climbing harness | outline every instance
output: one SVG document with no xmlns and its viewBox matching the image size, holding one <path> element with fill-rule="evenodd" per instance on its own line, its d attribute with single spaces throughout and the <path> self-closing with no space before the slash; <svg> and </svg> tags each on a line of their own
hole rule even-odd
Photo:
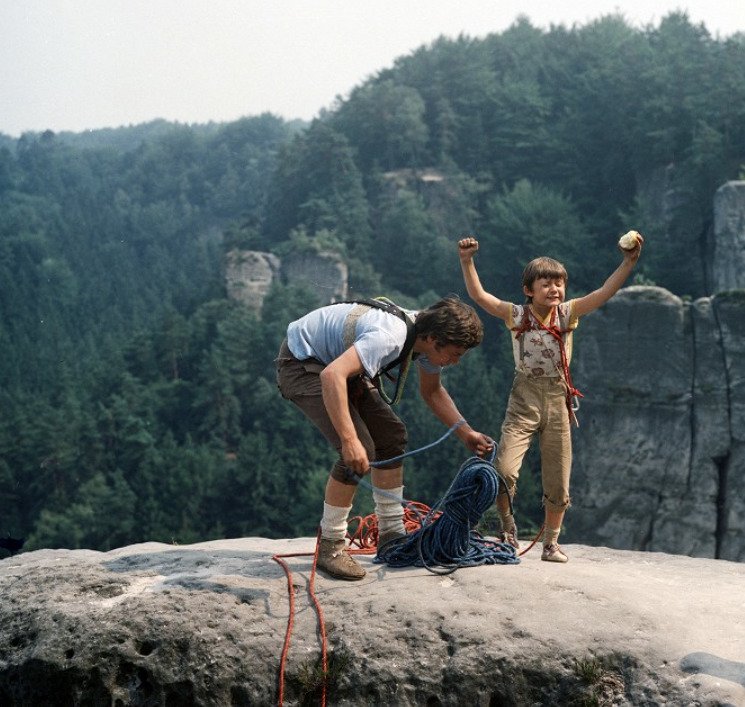
<svg viewBox="0 0 745 707">
<path fill-rule="evenodd" d="M 566 403 L 570 421 L 579 426 L 576 414 L 579 409 L 579 398 L 585 397 L 580 391 L 574 387 L 571 376 L 565 342 L 565 336 L 572 330 L 568 328 L 560 328 L 557 324 L 557 308 L 552 309 L 551 318 L 548 327 L 539 319 L 532 310 L 530 306 L 526 304 L 521 324 L 511 330 L 515 332 L 515 338 L 519 340 L 522 335 L 531 331 L 545 331 L 557 342 L 560 352 L 561 366 L 552 358 L 554 364 L 566 388 Z M 548 347 L 544 339 L 540 337 L 543 345 L 548 352 Z"/>
<path fill-rule="evenodd" d="M 345 349 L 351 346 L 354 342 L 356 325 L 359 318 L 372 308 L 380 309 L 401 319 L 407 325 L 407 333 L 405 343 L 399 356 L 380 370 L 371 380 L 375 385 L 384 401 L 390 405 L 397 404 L 400 400 L 413 356 L 413 349 L 416 338 L 416 332 L 414 323 L 408 316 L 405 311 L 386 297 L 377 298 L 348 301 L 339 303 L 352 303 L 356 305 L 348 314 L 345 321 L 343 331 L 343 342 Z M 382 375 L 395 383 L 393 396 L 388 396 L 383 384 Z M 398 367 L 399 371 L 396 377 L 392 375 L 391 371 Z"/>
<path fill-rule="evenodd" d="M 424 567 L 435 574 L 450 574 L 459 568 L 484 564 L 519 564 L 514 548 L 506 544 L 487 540 L 472 528 L 486 509 L 494 502 L 500 483 L 504 483 L 492 465 L 491 460 L 486 461 L 478 457 L 472 457 L 464 463 L 441 501 L 432 510 L 423 504 L 406 500 L 377 487 L 376 492 L 396 499 L 405 505 L 404 517 L 405 527 L 416 544 L 416 556 L 413 562 L 403 562 L 401 552 L 387 560 L 379 552 L 380 562 L 386 561 L 392 566 L 401 567 L 413 564 Z M 289 617 L 280 662 L 278 681 L 278 706 L 283 706 L 285 669 L 294 623 L 295 604 L 294 595 L 295 589 L 290 568 L 284 560 L 290 557 L 313 556 L 308 592 L 317 614 L 321 647 L 321 666 L 323 673 L 321 705 L 325 707 L 327 696 L 328 649 L 323 613 L 315 592 L 315 581 L 320 535 L 319 529 L 314 553 L 274 554 L 271 559 L 281 566 L 287 578 L 289 601 Z M 350 541 L 349 553 L 370 555 L 376 552 L 377 530 L 367 518 L 361 520 Z M 436 441 L 388 460 L 373 462 L 372 466 L 385 466 L 404 458 L 430 449 L 443 441 L 466 421 L 460 420 Z M 404 544 L 397 541 L 386 545 L 385 553 L 404 550 Z M 356 482 L 374 488 L 366 480 L 354 475 Z M 445 571 L 434 571 L 435 564 L 445 564 Z M 355 541 L 359 545 L 358 549 L 351 547 Z"/>
</svg>

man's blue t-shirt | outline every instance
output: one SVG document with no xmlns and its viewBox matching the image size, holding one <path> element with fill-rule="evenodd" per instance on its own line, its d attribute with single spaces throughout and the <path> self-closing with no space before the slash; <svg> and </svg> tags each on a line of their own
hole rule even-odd
<svg viewBox="0 0 745 707">
<path fill-rule="evenodd" d="M 341 303 L 326 306 L 312 311 L 288 325 L 287 336 L 289 349 L 298 360 L 314 358 L 327 365 L 344 352 L 343 332 L 345 320 L 355 303 Z M 366 374 L 371 378 L 375 377 L 381 369 L 400 355 L 406 340 L 407 326 L 400 318 L 381 309 L 371 308 L 356 321 L 354 345 Z M 426 356 L 420 356 L 415 360 L 427 373 L 438 373 L 443 369 L 430 363 Z M 413 321 L 416 315 L 416 311 L 404 310 L 408 317 Z"/>
</svg>

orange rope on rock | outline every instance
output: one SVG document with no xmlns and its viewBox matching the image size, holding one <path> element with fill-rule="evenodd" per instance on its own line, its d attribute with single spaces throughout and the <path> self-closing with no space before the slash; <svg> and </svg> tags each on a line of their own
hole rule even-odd
<svg viewBox="0 0 745 707">
<path fill-rule="evenodd" d="M 289 601 L 289 616 L 280 661 L 278 684 L 278 706 L 282 707 L 284 701 L 286 665 L 294 626 L 295 606 L 295 590 L 289 565 L 285 562 L 285 558 L 314 556 L 308 584 L 308 592 L 317 614 L 320 638 L 323 679 L 321 705 L 325 707 L 327 698 L 328 653 L 325 623 L 322 609 L 315 592 L 316 569 L 320 539 L 320 528 L 319 528 L 314 552 L 276 554 L 272 556 L 272 560 L 278 563 L 284 571 L 287 578 Z M 350 554 L 371 555 L 377 552 L 378 535 L 377 518 L 374 513 L 363 517 L 359 516 L 350 519 L 349 523 L 358 522 L 356 530 L 352 533 L 347 533 Z M 407 534 L 413 532 L 421 527 L 422 519 L 430 512 L 430 508 L 425 504 L 417 502 L 409 502 L 404 511 L 404 524 Z"/>
<path fill-rule="evenodd" d="M 374 513 L 366 516 L 357 516 L 350 519 L 349 523 L 358 522 L 357 528 L 354 532 L 348 535 L 351 554 L 373 554 L 377 551 L 378 535 L 377 517 Z M 423 519 L 431 512 L 430 507 L 423 503 L 412 501 L 407 501 L 405 506 L 403 519 L 405 531 L 409 534 L 421 528 Z M 439 511 L 433 515 L 433 519 L 441 515 Z"/>
<path fill-rule="evenodd" d="M 284 559 L 290 557 L 313 556 L 311 573 L 308 584 L 308 592 L 314 605 L 318 617 L 319 631 L 321 642 L 322 672 L 323 676 L 321 706 L 325 707 L 327 696 L 327 675 L 328 671 L 327 650 L 327 637 L 323 613 L 315 592 L 315 583 L 316 569 L 320 539 L 320 527 L 316 539 L 316 546 L 314 552 L 278 554 L 273 555 L 272 559 L 282 567 L 286 575 L 288 584 L 289 604 L 288 622 L 280 660 L 280 665 L 278 683 L 278 706 L 282 707 L 284 700 L 285 674 L 287 657 L 290 645 L 292 632 L 294 627 L 295 606 L 294 595 L 295 594 L 291 571 Z"/>
<path fill-rule="evenodd" d="M 316 569 L 321 536 L 320 526 L 317 536 L 312 569 L 308 586 L 308 591 L 317 613 L 319 630 L 321 640 L 322 662 L 322 669 L 323 677 L 321 705 L 325 707 L 327 695 L 328 671 L 327 648 L 327 637 L 323 612 L 315 592 L 315 585 Z"/>
<path fill-rule="evenodd" d="M 545 528 L 545 524 L 541 526 L 536 535 L 528 547 L 520 552 L 518 556 L 521 556 L 527 553 L 538 541 L 541 537 Z"/>
<path fill-rule="evenodd" d="M 278 703 L 281 707 L 284 702 L 284 680 L 286 660 L 289 649 L 291 636 L 294 622 L 294 588 L 292 580 L 292 575 L 289 567 L 282 556 L 275 554 L 271 558 L 280 565 L 284 571 L 287 579 L 289 602 L 289 609 L 288 622 L 282 651 L 280 661 L 280 665 L 278 685 Z"/>
</svg>

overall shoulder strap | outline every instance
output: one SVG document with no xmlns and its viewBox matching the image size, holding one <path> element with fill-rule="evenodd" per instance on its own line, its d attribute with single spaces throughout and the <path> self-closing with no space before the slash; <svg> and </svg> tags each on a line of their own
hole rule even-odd
<svg viewBox="0 0 745 707">
<path fill-rule="evenodd" d="M 511 329 L 515 334 L 515 339 L 521 339 L 522 335 L 534 329 L 534 327 L 530 313 L 530 309 L 528 304 L 522 306 L 522 312 L 519 323 L 514 321 L 515 325 Z"/>
</svg>

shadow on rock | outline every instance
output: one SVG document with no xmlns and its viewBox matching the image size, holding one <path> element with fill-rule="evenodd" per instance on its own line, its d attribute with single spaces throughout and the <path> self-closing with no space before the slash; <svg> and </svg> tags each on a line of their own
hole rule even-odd
<svg viewBox="0 0 745 707">
<path fill-rule="evenodd" d="M 250 551 L 211 550 L 207 551 L 178 549 L 159 552 L 147 552 L 119 556 L 109 561 L 103 562 L 102 566 L 113 572 L 127 572 L 149 570 L 164 576 L 176 576 L 188 573 L 214 573 L 256 577 L 275 577 L 281 575 L 282 571 L 278 565 L 271 561 L 271 556 L 266 553 Z"/>
<path fill-rule="evenodd" d="M 703 673 L 715 677 L 727 680 L 745 687 L 745 663 L 728 660 L 715 655 L 703 652 L 695 652 L 687 655 L 680 660 L 680 668 L 687 673 Z"/>
</svg>

